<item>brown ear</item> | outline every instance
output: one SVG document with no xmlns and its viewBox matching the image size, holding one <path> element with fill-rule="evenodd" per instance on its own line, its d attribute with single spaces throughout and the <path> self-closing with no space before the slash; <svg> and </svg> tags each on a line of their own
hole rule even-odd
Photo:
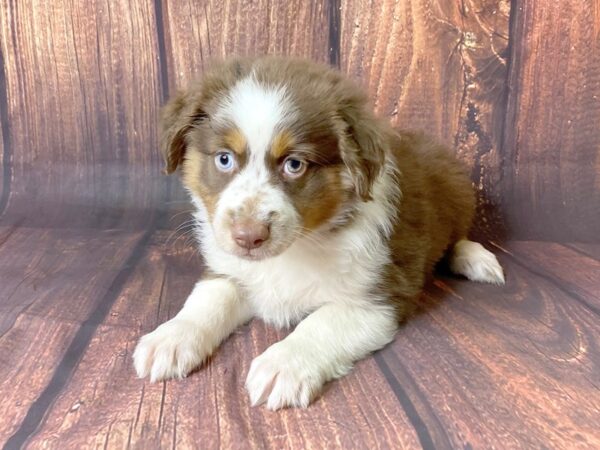
<svg viewBox="0 0 600 450">
<path fill-rule="evenodd" d="M 372 187 L 382 168 L 385 161 L 386 150 L 388 145 L 385 135 L 385 131 L 377 119 L 364 109 L 364 106 L 346 108 L 340 115 L 345 123 L 345 131 L 340 143 L 341 155 L 352 176 L 357 195 L 365 201 L 370 200 Z"/>
<path fill-rule="evenodd" d="M 186 136 L 193 125 L 207 118 L 206 114 L 198 104 L 194 100 L 193 96 L 188 92 L 180 92 L 177 96 L 168 102 L 163 108 L 161 114 L 161 122 L 160 143 L 165 161 L 165 170 L 167 174 L 173 173 L 182 162 L 186 149 Z"/>
</svg>

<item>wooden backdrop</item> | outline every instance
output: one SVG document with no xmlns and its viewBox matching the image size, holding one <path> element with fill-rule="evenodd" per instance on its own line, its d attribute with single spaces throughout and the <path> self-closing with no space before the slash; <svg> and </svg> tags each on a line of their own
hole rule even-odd
<svg viewBox="0 0 600 450">
<path fill-rule="evenodd" d="M 515 447 L 563 446 L 576 442 L 598 447 L 598 260 L 600 217 L 600 0 L 337 0 L 319 1 L 281 0 L 0 0 L 0 395 L 0 437 L 9 439 L 7 448 L 29 441 L 35 447 L 77 448 L 83 437 L 109 449 L 117 442 L 148 448 L 152 443 L 203 442 L 206 448 L 234 445 L 241 436 L 250 436 L 254 445 L 281 446 L 258 432 L 267 423 L 273 439 L 288 434 L 300 449 L 311 435 L 316 441 L 374 448 L 380 438 L 409 447 L 441 448 L 471 446 L 487 449 L 505 439 Z M 447 143 L 469 166 L 480 195 L 479 232 L 513 241 L 495 247 L 510 274 L 507 292 L 446 279 L 430 289 L 425 300 L 436 306 L 403 329 L 394 345 L 366 361 L 312 410 L 273 415 L 248 407 L 246 397 L 227 397 L 243 390 L 243 376 L 253 355 L 282 334 L 256 323 L 227 341 L 209 368 L 180 383 L 147 385 L 132 376 L 130 352 L 139 336 L 175 314 L 202 268 L 197 256 L 172 233 L 189 207 L 176 177 L 164 177 L 156 137 L 158 110 L 171 93 L 202 72 L 208 58 L 263 53 L 293 54 L 332 64 L 366 87 L 379 114 L 404 127 L 425 129 Z M 214 411 L 197 403 L 204 400 L 220 404 Z M 327 423 L 342 424 L 338 434 L 329 433 Z M 518 241 L 570 242 L 566 245 Z"/>
<path fill-rule="evenodd" d="M 0 14 L 0 104 L 2 159 L 0 208 L 6 220 L 48 224 L 62 221 L 66 213 L 77 225 L 108 226 L 131 220 L 141 226 L 169 199 L 184 200 L 176 180 L 164 180 L 159 173 L 162 162 L 155 143 L 158 108 L 174 90 L 201 74 L 207 59 L 238 54 L 282 53 L 308 57 L 336 66 L 365 85 L 379 114 L 404 127 L 424 128 L 447 143 L 470 165 L 473 180 L 481 192 L 482 230 L 505 237 L 563 241 L 598 241 L 600 228 L 600 5 L 598 0 L 525 1 L 491 0 L 429 1 L 422 0 L 282 1 L 52 0 L 2 0 Z M 127 218 L 131 207 L 145 211 Z"/>
</svg>

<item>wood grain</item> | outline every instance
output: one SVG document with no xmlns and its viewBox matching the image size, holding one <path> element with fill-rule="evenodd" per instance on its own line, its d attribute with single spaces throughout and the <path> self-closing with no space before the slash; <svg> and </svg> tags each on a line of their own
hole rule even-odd
<svg viewBox="0 0 600 450">
<path fill-rule="evenodd" d="M 164 17 L 167 40 L 167 55 L 170 91 L 183 86 L 191 79 L 199 75 L 210 60 L 223 58 L 234 55 L 243 55 L 284 54 L 311 58 L 323 62 L 328 61 L 328 32 L 329 28 L 328 5 L 326 1 L 302 2 L 297 0 L 284 2 L 251 2 L 235 0 L 198 2 L 189 0 L 174 2 L 165 2 L 166 9 Z"/>
<path fill-rule="evenodd" d="M 598 324 L 597 315 L 565 290 L 562 282 L 554 280 L 543 268 L 533 272 L 507 254 L 501 259 L 508 276 L 507 288 L 493 288 L 449 278 L 439 279 L 427 293 L 424 302 L 428 307 L 427 312 L 409 323 L 399 333 L 395 343 L 381 353 L 381 357 L 394 375 L 425 425 L 428 436 L 435 448 L 597 448 L 600 443 L 600 433 L 597 428 L 600 412 Z M 547 259 L 555 252 L 543 243 L 528 243 Z M 600 287 L 596 279 L 596 292 Z"/>
<path fill-rule="evenodd" d="M 133 244 L 140 239 L 141 232 L 126 233 L 111 231 L 96 232 L 88 230 L 80 231 L 57 229 L 51 230 L 19 227 L 7 228 L 1 227 L 0 237 L 4 237 L 0 250 L 0 271 L 2 275 L 0 286 L 0 334 L 10 328 L 18 316 L 24 313 L 76 323 L 83 321 L 89 314 L 94 305 L 93 299 L 102 294 L 116 275 L 122 262 L 131 251 Z"/>
<path fill-rule="evenodd" d="M 0 338 L 0 391 L 2 398 L 0 405 L 0 412 L 2 418 L 0 422 L 0 442 L 3 446 L 22 424 L 25 417 L 31 406 L 50 381 L 58 362 L 63 357 L 65 349 L 75 333 L 78 325 L 49 318 L 38 317 L 29 315 L 21 315 L 8 330 L 4 330 Z"/>
<path fill-rule="evenodd" d="M 12 204 L 18 208 L 9 213 L 16 222 L 24 217 L 33 224 L 41 226 L 51 223 L 64 223 L 62 206 L 71 206 L 70 217 L 93 225 L 102 207 L 111 206 L 126 214 L 125 205 L 134 205 L 138 208 L 154 207 L 157 198 L 163 196 L 164 186 L 157 182 L 161 159 L 156 150 L 157 111 L 161 89 L 157 53 L 154 6 L 150 0 L 137 2 L 64 0 L 54 2 L 2 0 L 0 12 L 2 54 L 4 58 L 5 93 L 8 103 L 8 131 L 12 150 L 13 168 Z M 76 211 L 78 206 L 97 212 L 89 216 Z M 22 204 L 38 211 L 37 215 L 29 214 Z"/>
<path fill-rule="evenodd" d="M 500 256 L 509 280 L 506 288 L 481 285 L 441 275 L 428 289 L 421 302 L 426 310 L 401 328 L 393 345 L 359 363 L 349 376 L 328 385 L 322 397 L 307 410 L 287 410 L 275 413 L 249 406 L 243 384 L 251 359 L 285 334 L 256 321 L 233 334 L 204 367 L 184 380 L 153 384 L 135 378 L 130 355 L 139 336 L 176 313 L 202 267 L 193 250 L 180 241 L 172 245 L 169 231 L 154 233 L 89 342 L 72 373 L 27 443 L 29 448 L 88 448 L 102 446 L 109 448 L 300 448 L 539 448 L 594 448 L 600 445 L 600 435 L 596 425 L 600 416 L 600 353 L 597 315 L 570 293 L 568 284 L 553 277 L 553 266 L 540 264 L 551 254 L 564 267 L 580 267 L 590 259 L 564 247 L 537 242 L 509 242 Z M 13 430 L 35 392 L 45 382 L 73 333 L 74 323 L 24 314 L 0 341 L 0 355 L 10 362 L 4 370 L 13 383 L 0 385 L 0 393 L 10 399 L 6 406 L 22 401 L 21 407 L 7 409 L 3 425 Z M 597 279 L 581 274 L 566 281 L 580 283 L 584 292 L 596 293 L 600 287 Z M 34 353 L 42 351 L 46 358 L 35 378 L 23 377 L 33 369 Z M 51 332 L 50 347 L 36 344 L 47 338 Z M 599 298 L 587 298 L 599 307 Z M 15 346 L 23 353 L 9 354 Z M 589 274 L 598 273 L 593 265 Z M 524 253 L 529 260 L 519 261 Z"/>
<path fill-rule="evenodd" d="M 63 230 L 44 230 L 19 227 L 6 228 L 0 226 L 0 325 L 1 385 L 0 390 L 7 399 L 0 423 L 0 436 L 9 437 L 22 422 L 25 414 L 47 385 L 79 326 L 95 307 L 115 277 L 121 263 L 139 237 L 139 233 L 104 233 L 99 237 L 91 233 L 74 233 Z"/>
<path fill-rule="evenodd" d="M 371 95 L 375 108 L 380 115 L 390 118 L 393 124 L 403 128 L 423 129 L 454 148 L 456 154 L 471 167 L 471 176 L 479 192 L 480 230 L 492 235 L 500 233 L 501 221 L 497 214 L 496 207 L 500 201 L 501 156 L 499 152 L 505 116 L 509 2 L 502 0 L 468 0 L 460 2 L 413 0 L 402 1 L 380 0 L 343 2 L 341 29 L 341 69 L 361 81 Z"/>
<path fill-rule="evenodd" d="M 598 1 L 418 0 L 226 1 L 0 0 L 0 398 L 0 444 L 10 448 L 167 448 L 600 448 L 599 260 L 600 174 L 600 5 Z M 507 288 L 479 285 L 442 274 L 421 297 L 424 311 L 400 329 L 394 344 L 359 363 L 349 376 L 328 385 L 321 398 L 309 409 L 272 412 L 249 406 L 243 383 L 252 358 L 286 334 L 254 321 L 227 340 L 206 366 L 185 380 L 154 384 L 135 378 L 130 355 L 139 336 L 176 314 L 203 268 L 186 231 L 188 205 L 176 178 L 159 176 L 162 160 L 156 145 L 157 110 L 166 97 L 202 71 L 210 58 L 267 53 L 295 54 L 334 64 L 366 87 L 378 113 L 401 127 L 425 129 L 450 145 L 469 166 L 479 193 L 480 231 L 492 236 L 508 233 L 514 240 L 491 244 L 507 270 Z"/>
<path fill-rule="evenodd" d="M 5 145 L 4 138 L 3 127 L 0 126 L 0 152 L 1 157 L 0 166 L 0 214 L 3 212 L 8 202 L 8 198 L 10 194 L 10 157 L 7 151 L 4 150 L 8 147 Z M 1 126 L 1 115 L 0 117 L 0 124 Z"/>
<path fill-rule="evenodd" d="M 558 2 L 517 2 L 511 34 L 512 47 L 509 86 L 512 93 L 508 106 L 503 151 L 507 164 L 505 168 L 504 186 L 506 207 L 505 212 L 512 235 L 527 239 L 598 242 L 600 222 L 600 84 L 600 4 L 597 0 L 569 1 Z"/>
<path fill-rule="evenodd" d="M 542 271 L 548 275 L 550 280 L 600 314 L 600 293 L 597 279 L 600 273 L 600 261 L 593 256 L 594 250 L 592 246 L 586 245 L 582 250 L 574 249 L 555 243 L 548 243 L 542 248 L 537 242 L 517 242 L 510 245 L 510 250 L 506 249 L 516 261 L 528 267 L 533 271 Z M 582 270 L 568 270 L 568 268 L 574 268 L 582 264 Z M 552 253 L 553 258 L 547 258 L 547 251 Z"/>
<path fill-rule="evenodd" d="M 590 243 L 586 243 L 570 242 L 568 243 L 563 243 L 563 245 L 577 252 L 582 255 L 590 257 L 600 262 L 600 244 Z"/>
</svg>

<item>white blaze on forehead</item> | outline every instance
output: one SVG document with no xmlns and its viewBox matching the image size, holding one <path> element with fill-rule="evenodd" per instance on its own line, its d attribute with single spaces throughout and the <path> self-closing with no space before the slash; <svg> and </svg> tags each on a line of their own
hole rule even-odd
<svg viewBox="0 0 600 450">
<path fill-rule="evenodd" d="M 249 152 L 247 163 L 221 194 L 217 206 L 217 217 L 227 217 L 227 211 L 241 211 L 250 200 L 253 205 L 252 213 L 260 220 L 267 220 L 271 212 L 278 212 L 281 222 L 287 224 L 279 227 L 288 227 L 297 220 L 296 213 L 282 191 L 271 184 L 266 164 L 265 156 L 269 149 L 273 137 L 294 118 L 295 112 L 292 104 L 287 95 L 285 86 L 263 84 L 256 80 L 255 76 L 251 75 L 236 83 L 220 105 L 214 119 L 219 122 L 237 127 L 245 137 Z M 278 227 L 273 223 L 272 235 L 276 235 Z"/>
<path fill-rule="evenodd" d="M 222 120 L 236 125 L 246 138 L 252 159 L 256 160 L 261 159 L 268 150 L 269 144 L 279 128 L 291 119 L 294 113 L 286 93 L 285 86 L 270 86 L 261 84 L 252 75 L 241 80 L 233 87 L 220 107 L 215 120 Z"/>
</svg>

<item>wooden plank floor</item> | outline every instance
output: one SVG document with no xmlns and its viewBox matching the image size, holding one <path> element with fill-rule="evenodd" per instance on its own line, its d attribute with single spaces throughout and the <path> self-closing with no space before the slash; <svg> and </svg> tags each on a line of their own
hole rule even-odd
<svg viewBox="0 0 600 450">
<path fill-rule="evenodd" d="M 598 245 L 527 242 L 492 244 L 507 272 L 507 285 L 502 288 L 476 284 L 441 273 L 422 296 L 423 311 L 401 328 L 393 344 L 358 364 L 349 376 L 329 384 L 321 398 L 306 410 L 269 411 L 250 407 L 243 383 L 252 358 L 286 334 L 255 321 L 236 332 L 203 368 L 184 380 L 154 384 L 135 378 L 130 356 L 138 338 L 177 312 L 202 269 L 197 253 L 167 230 L 142 232 L 88 229 L 70 230 L 3 226 L 0 232 L 0 439 L 7 449 L 25 445 L 29 448 L 296 448 L 600 448 L 600 267 Z"/>
</svg>

